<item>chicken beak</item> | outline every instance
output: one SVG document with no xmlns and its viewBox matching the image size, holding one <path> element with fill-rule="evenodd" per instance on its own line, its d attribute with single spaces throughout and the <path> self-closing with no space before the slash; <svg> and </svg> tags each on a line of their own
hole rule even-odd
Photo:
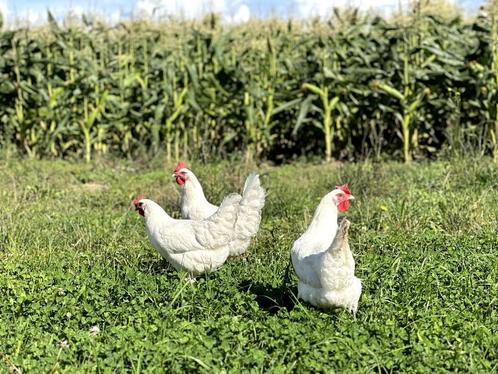
<svg viewBox="0 0 498 374">
<path fill-rule="evenodd" d="M 352 195 L 350 195 L 348 199 L 350 200 L 354 200 L 356 198 Z"/>
<path fill-rule="evenodd" d="M 177 174 L 175 173 L 171 175 L 173 176 L 171 177 L 176 178 L 177 176 Z"/>
</svg>

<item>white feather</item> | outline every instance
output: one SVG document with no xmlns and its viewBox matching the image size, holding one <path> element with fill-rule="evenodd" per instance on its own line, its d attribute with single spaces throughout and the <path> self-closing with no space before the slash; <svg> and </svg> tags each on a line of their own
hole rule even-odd
<svg viewBox="0 0 498 374">
<path fill-rule="evenodd" d="M 357 310 L 362 288 L 361 281 L 354 275 L 355 263 L 349 246 L 348 237 L 349 221 L 344 219 L 338 231 L 337 226 L 337 203 L 334 196 L 339 192 L 335 190 L 325 196 L 318 206 L 312 221 L 305 233 L 294 242 L 291 252 L 292 262 L 298 277 L 298 297 L 318 307 L 329 308 L 336 306 L 343 307 L 355 314 Z"/>
<path fill-rule="evenodd" d="M 259 175 L 255 173 L 251 173 L 246 180 L 244 186 L 242 196 L 236 195 L 240 197 L 240 201 L 236 219 L 234 223 L 234 239 L 230 244 L 230 255 L 233 256 L 242 254 L 246 251 L 250 244 L 251 238 L 255 236 L 258 231 L 261 219 L 261 213 L 264 206 L 266 193 L 260 182 Z M 186 170 L 188 178 L 182 188 L 181 209 L 182 217 L 194 220 L 201 220 L 211 216 L 217 212 L 218 207 L 208 202 L 204 194 L 202 187 L 194 173 L 186 168 L 181 170 Z"/>
<path fill-rule="evenodd" d="M 239 205 L 241 198 L 236 194 L 231 194 L 225 198 L 222 204 L 216 213 L 207 219 L 198 221 L 188 220 L 176 220 L 171 217 L 156 203 L 151 200 L 145 199 L 139 200 L 143 205 L 146 229 L 149 239 L 156 250 L 178 270 L 183 270 L 195 275 L 213 271 L 222 265 L 229 255 L 231 243 L 234 239 L 234 229 Z"/>
</svg>

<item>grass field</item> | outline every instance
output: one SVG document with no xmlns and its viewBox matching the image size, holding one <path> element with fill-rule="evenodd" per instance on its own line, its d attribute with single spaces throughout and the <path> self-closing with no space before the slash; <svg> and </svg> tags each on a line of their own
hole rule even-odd
<svg viewBox="0 0 498 374">
<path fill-rule="evenodd" d="M 178 216 L 179 191 L 170 176 L 172 170 L 124 162 L 103 162 L 89 166 L 59 161 L 0 161 L 0 196 L 3 204 L 0 219 L 0 372 L 181 372 L 186 371 L 215 372 L 264 371 L 413 372 L 440 371 L 487 373 L 498 370 L 498 169 L 490 161 L 469 159 L 408 166 L 397 164 L 300 164 L 275 168 L 263 165 L 258 169 L 269 192 L 261 228 L 246 257 L 231 260 L 217 272 L 200 278 L 193 284 L 185 281 L 185 275 L 173 271 L 148 242 L 141 217 L 132 210 L 131 201 L 139 192 L 153 199 Z M 296 279 L 293 273 L 285 283 L 291 244 L 304 231 L 320 198 L 337 184 L 348 182 L 356 198 L 347 214 L 352 223 L 350 243 L 357 262 L 357 274 L 365 284 L 356 320 L 344 310 L 322 311 L 296 300 Z M 218 203 L 230 191 L 239 190 L 250 168 L 223 163 L 204 166 L 192 165 L 211 200 Z"/>
</svg>

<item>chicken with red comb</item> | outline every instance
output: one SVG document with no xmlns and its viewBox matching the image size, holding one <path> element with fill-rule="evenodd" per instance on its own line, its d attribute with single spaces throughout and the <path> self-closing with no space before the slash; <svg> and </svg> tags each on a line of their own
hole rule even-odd
<svg viewBox="0 0 498 374">
<path fill-rule="evenodd" d="M 347 183 L 339 186 L 336 186 L 336 189 L 342 191 L 344 194 L 344 196 L 338 196 L 338 202 L 339 200 L 338 208 L 340 212 L 344 212 L 348 210 L 350 205 L 349 199 L 350 201 L 351 197 L 351 192 L 349 188 Z"/>
<path fill-rule="evenodd" d="M 138 197 L 133 200 L 133 204 L 135 207 L 135 209 L 140 215 L 144 216 L 144 212 L 142 208 L 142 203 L 141 205 L 140 201 L 146 198 L 144 197 L 146 196 L 140 195 Z"/>
<path fill-rule="evenodd" d="M 336 189 L 340 189 L 342 191 L 347 195 L 351 195 L 351 192 L 349 188 L 347 183 L 339 186 L 336 186 Z"/>
<path fill-rule="evenodd" d="M 179 161 L 175 169 L 175 173 L 180 171 L 181 169 L 186 168 L 186 163 L 183 161 Z"/>
<path fill-rule="evenodd" d="M 239 205 L 241 197 L 236 194 L 231 194 L 224 199 L 218 211 L 207 219 L 198 221 L 182 219 L 174 219 L 170 216 L 154 201 L 140 197 L 136 198 L 133 202 L 138 213 L 144 218 L 147 235 L 154 248 L 177 270 L 183 270 L 192 275 L 197 275 L 216 270 L 224 263 L 229 255 L 232 241 L 236 240 L 234 227 L 237 220 Z"/>
<path fill-rule="evenodd" d="M 258 232 L 261 219 L 261 213 L 264 206 L 266 194 L 265 190 L 261 184 L 259 175 L 255 173 L 251 173 L 247 178 L 243 189 L 239 207 L 240 211 L 235 229 L 237 239 L 232 243 L 230 253 L 231 256 L 239 255 L 245 252 L 249 246 L 252 238 Z M 206 199 L 202 186 L 196 176 L 192 171 L 185 167 L 185 163 L 180 162 L 175 169 L 173 176 L 178 184 L 182 187 L 181 200 L 181 209 L 182 217 L 187 219 L 200 220 L 207 218 L 216 213 L 219 208 Z"/>
<path fill-rule="evenodd" d="M 139 201 L 145 198 L 145 196 L 141 195 L 138 196 L 138 197 L 133 200 L 133 205 L 134 203 L 135 207 L 138 205 Z"/>
<path fill-rule="evenodd" d="M 343 307 L 355 314 L 357 310 L 362 288 L 361 280 L 354 276 L 355 264 L 349 245 L 348 238 L 349 221 L 344 218 L 338 231 L 338 213 L 347 211 L 350 199 L 354 199 L 346 183 L 336 188 L 323 197 L 307 230 L 294 242 L 291 252 L 291 259 L 298 278 L 298 297 L 316 306 L 323 308 L 330 308 L 336 306 Z"/>
</svg>

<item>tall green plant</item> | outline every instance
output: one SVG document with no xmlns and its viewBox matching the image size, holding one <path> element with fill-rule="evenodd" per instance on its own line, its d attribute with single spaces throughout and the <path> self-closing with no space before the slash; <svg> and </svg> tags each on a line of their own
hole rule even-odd
<svg viewBox="0 0 498 374">
<path fill-rule="evenodd" d="M 174 145 L 174 155 L 176 162 L 180 158 L 179 151 L 180 143 L 180 139 L 181 135 L 178 127 L 174 127 L 175 122 L 186 107 L 185 102 L 185 98 L 188 92 L 188 87 L 184 87 L 180 92 L 174 91 L 172 94 L 171 102 L 172 106 L 170 114 L 166 117 L 165 124 L 166 159 L 169 165 L 172 160 L 172 145 Z"/>
<path fill-rule="evenodd" d="M 425 54 L 423 52 L 424 39 L 426 35 L 426 23 L 422 22 L 421 11 L 421 3 L 418 1 L 413 4 L 413 16 L 409 21 L 409 25 L 403 27 L 398 50 L 393 55 L 395 65 L 401 75 L 400 86 L 396 87 L 392 82 L 375 81 L 373 85 L 374 89 L 379 89 L 390 96 L 397 101 L 399 107 L 393 108 L 396 120 L 399 122 L 403 146 L 403 158 L 406 164 L 412 161 L 412 146 L 418 147 L 418 129 L 416 125 L 418 112 L 421 108 L 425 97 L 430 93 L 430 90 L 419 77 L 423 77 L 426 72 L 428 66 L 437 58 L 433 53 Z"/>
<path fill-rule="evenodd" d="M 494 107 L 489 109 L 494 113 L 491 113 L 492 119 L 492 125 L 489 131 L 492 145 L 492 150 L 495 162 L 498 163 L 498 22 L 497 18 L 498 10 L 498 2 L 494 2 L 492 7 L 491 18 L 491 36 L 490 40 L 491 44 L 491 67 L 490 88 L 492 97 L 494 97 Z"/>
<path fill-rule="evenodd" d="M 417 110 L 421 105 L 425 96 L 430 92 L 428 88 L 423 89 L 422 91 L 416 92 L 413 89 L 410 80 L 408 62 L 404 63 L 403 85 L 404 87 L 402 92 L 386 83 L 380 82 L 376 82 L 374 86 L 386 93 L 397 100 L 401 108 L 401 112 L 395 112 L 395 118 L 400 122 L 403 145 L 403 156 L 405 163 L 411 162 L 412 158 L 410 146 L 412 141 L 413 131 L 413 121 Z M 405 61 L 409 60 L 406 57 Z"/>
<path fill-rule="evenodd" d="M 83 102 L 83 118 L 80 122 L 80 126 L 83 134 L 84 142 L 84 149 L 85 159 L 88 164 L 91 159 L 91 152 L 93 140 L 92 135 L 92 130 L 100 116 L 104 113 L 106 104 L 109 94 L 106 90 L 100 96 L 96 97 L 94 103 L 90 103 L 87 97 L 84 97 Z"/>
<path fill-rule="evenodd" d="M 334 19 L 305 25 L 299 21 L 255 21 L 251 24 L 221 27 L 217 21 L 187 23 L 170 20 L 163 23 L 126 22 L 110 27 L 86 17 L 83 26 L 77 22 L 59 24 L 49 14 L 49 24 L 39 28 L 2 30 L 0 35 L 0 143 L 14 145 L 21 155 L 32 157 L 76 157 L 82 153 L 90 161 L 95 153 L 110 153 L 121 156 L 153 155 L 163 148 L 169 160 L 187 154 L 205 159 L 246 153 L 247 158 L 285 160 L 301 154 L 312 155 L 324 153 L 328 161 L 334 156 L 353 158 L 375 153 L 379 157 L 403 150 L 403 158 L 408 161 L 412 155 L 423 156 L 422 152 L 436 153 L 444 143 L 453 108 L 447 97 L 449 87 L 461 93 L 459 122 L 466 135 L 483 140 L 485 149 L 497 155 L 496 96 L 496 28 L 491 27 L 490 18 L 478 25 L 426 15 L 420 12 L 404 28 L 389 20 L 336 11 Z"/>
<path fill-rule="evenodd" d="M 328 87 L 323 86 L 319 87 L 309 83 L 303 83 L 303 89 L 310 92 L 318 97 L 321 101 L 322 107 L 314 107 L 314 110 L 320 113 L 322 117 L 322 123 L 314 122 L 315 126 L 319 128 L 323 133 L 325 146 L 325 161 L 327 162 L 331 161 L 332 151 L 332 146 L 334 135 L 334 121 L 332 115 L 333 111 L 337 109 L 340 102 L 340 96 L 330 96 Z M 297 133 L 306 113 L 310 110 L 309 108 L 315 96 L 309 96 L 309 99 L 303 101 L 303 105 L 294 131 L 295 135 Z"/>
</svg>

